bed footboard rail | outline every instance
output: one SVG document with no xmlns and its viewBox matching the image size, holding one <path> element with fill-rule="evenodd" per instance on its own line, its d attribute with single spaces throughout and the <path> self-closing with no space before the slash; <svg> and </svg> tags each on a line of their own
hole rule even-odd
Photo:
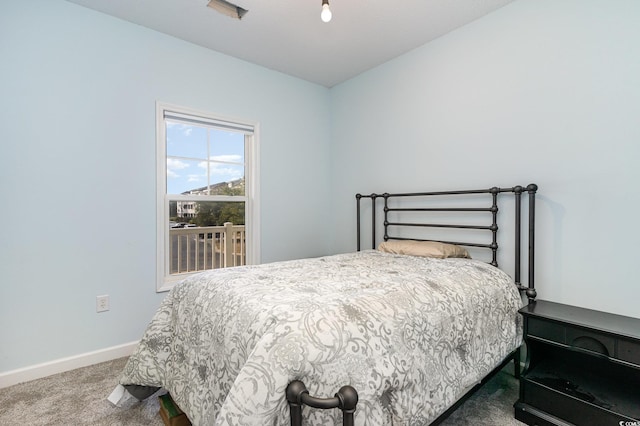
<svg viewBox="0 0 640 426">
<path fill-rule="evenodd" d="M 308 391 L 304 383 L 298 380 L 294 380 L 286 387 L 286 397 L 290 408 L 291 418 L 291 426 L 302 426 L 302 409 L 305 404 L 313 408 L 328 409 L 339 408 L 343 413 L 343 426 L 354 426 L 354 414 L 358 400 L 358 395 L 355 389 L 348 385 L 341 387 L 333 398 L 318 398 L 310 396 Z"/>
</svg>

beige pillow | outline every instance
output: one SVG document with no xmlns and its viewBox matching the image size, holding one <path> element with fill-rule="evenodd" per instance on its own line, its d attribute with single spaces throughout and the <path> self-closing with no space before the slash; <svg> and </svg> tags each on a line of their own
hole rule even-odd
<svg viewBox="0 0 640 426">
<path fill-rule="evenodd" d="M 379 244 L 378 250 L 389 253 L 427 257 L 438 258 L 446 258 L 450 257 L 461 258 L 471 258 L 467 250 L 462 247 L 455 245 L 432 241 L 400 240 L 389 240 Z"/>
</svg>

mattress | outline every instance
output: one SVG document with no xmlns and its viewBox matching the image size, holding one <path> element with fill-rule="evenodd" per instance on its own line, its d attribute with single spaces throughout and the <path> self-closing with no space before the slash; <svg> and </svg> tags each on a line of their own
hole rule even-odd
<svg viewBox="0 0 640 426">
<path fill-rule="evenodd" d="M 359 400 L 355 416 L 355 425 L 427 425 L 522 343 L 521 320 L 517 311 L 523 304 L 511 277 L 485 262 L 469 259 L 436 259 L 384 253 L 372 250 L 324 257 L 208 271 L 187 278 L 168 293 L 122 373 L 119 383 L 161 387 L 169 392 L 194 425 L 288 425 L 290 413 L 283 393 L 290 380 L 302 380 L 313 397 L 332 397 L 341 386 L 348 384 L 358 389 Z M 305 425 L 341 425 L 341 410 L 319 410 L 306 407 L 303 412 Z"/>
</svg>

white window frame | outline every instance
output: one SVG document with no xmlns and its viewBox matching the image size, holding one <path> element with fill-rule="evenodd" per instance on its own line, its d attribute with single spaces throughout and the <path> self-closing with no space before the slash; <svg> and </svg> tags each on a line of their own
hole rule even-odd
<svg viewBox="0 0 640 426">
<path fill-rule="evenodd" d="M 259 163 L 259 124 L 248 120 L 225 117 L 191 108 L 156 101 L 156 146 L 157 178 L 156 182 L 157 194 L 157 248 L 157 280 L 156 292 L 169 291 L 176 283 L 193 274 L 169 275 L 169 252 L 168 248 L 169 234 L 169 202 L 167 192 L 167 165 L 165 111 L 199 117 L 219 124 L 223 127 L 227 125 L 254 129 L 251 136 L 245 136 L 245 194 L 244 198 L 245 206 L 246 264 L 260 264 L 260 252 Z M 238 197 L 216 196 L 214 201 L 237 201 Z"/>
</svg>

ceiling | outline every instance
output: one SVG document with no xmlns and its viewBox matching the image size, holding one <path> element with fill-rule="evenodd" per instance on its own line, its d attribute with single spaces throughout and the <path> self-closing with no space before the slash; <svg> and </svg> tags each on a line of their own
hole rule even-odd
<svg viewBox="0 0 640 426">
<path fill-rule="evenodd" d="M 230 0 L 235 4 L 249 11 L 241 20 L 233 19 L 207 7 L 208 0 L 67 0 L 72 2 L 252 63 L 328 87 L 331 87 L 479 18 L 513 1 L 503 0 L 330 0 L 333 18 L 328 24 L 320 20 L 321 0 Z"/>
</svg>

